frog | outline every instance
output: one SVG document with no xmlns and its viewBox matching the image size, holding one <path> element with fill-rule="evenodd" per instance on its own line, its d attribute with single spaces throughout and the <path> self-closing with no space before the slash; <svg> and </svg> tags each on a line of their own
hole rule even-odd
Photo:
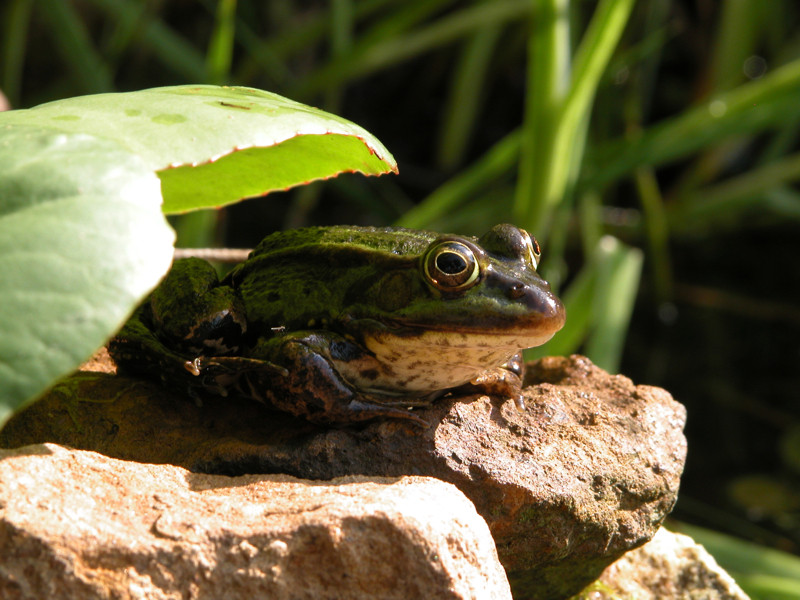
<svg viewBox="0 0 800 600">
<path fill-rule="evenodd" d="M 213 265 L 198 258 L 177 259 L 159 286 L 145 299 L 107 347 L 120 372 L 161 380 L 167 387 L 201 401 L 209 397 L 238 397 L 255 400 L 313 423 L 344 426 L 380 418 L 401 419 L 429 426 L 417 413 L 443 396 L 489 395 L 510 398 L 522 409 L 523 349 L 544 344 L 565 324 L 565 306 L 537 271 L 542 253 L 537 240 L 522 228 L 500 223 L 479 237 L 394 227 L 321 226 L 274 232 L 263 239 L 242 262 L 220 279 Z"/>
</svg>

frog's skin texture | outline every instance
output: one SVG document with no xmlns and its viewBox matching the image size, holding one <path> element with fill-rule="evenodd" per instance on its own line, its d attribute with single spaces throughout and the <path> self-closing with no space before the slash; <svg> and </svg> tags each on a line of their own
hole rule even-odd
<svg viewBox="0 0 800 600">
<path fill-rule="evenodd" d="M 538 244 L 525 231 L 508 224 L 496 226 L 479 238 L 397 228 L 317 227 L 275 233 L 265 238 L 249 257 L 219 282 L 212 266 L 199 259 L 177 260 L 165 279 L 108 346 L 120 370 L 161 378 L 168 386 L 196 397 L 233 394 L 258 400 L 318 423 L 345 424 L 384 416 L 424 422 L 409 409 L 427 405 L 446 392 L 502 394 L 519 401 L 522 370 L 519 350 L 545 343 L 563 326 L 566 311 L 536 270 L 539 255 Z"/>
</svg>

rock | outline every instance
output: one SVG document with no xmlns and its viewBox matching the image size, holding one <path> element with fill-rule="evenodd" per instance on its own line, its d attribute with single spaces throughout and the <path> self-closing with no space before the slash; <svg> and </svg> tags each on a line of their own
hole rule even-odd
<svg viewBox="0 0 800 600">
<path fill-rule="evenodd" d="M 641 547 L 626 554 L 603 572 L 592 600 L 600 600 L 626 597 L 641 600 L 749 600 L 747 596 L 706 550 L 687 536 L 660 529 L 651 541 Z"/>
<path fill-rule="evenodd" d="M 49 444 L 0 452 L 0 596 L 5 599 L 76 598 L 207 598 L 344 599 L 473 598 L 510 599 L 510 590 L 487 527 L 467 498 L 451 485 L 425 477 L 381 478 L 349 477 L 318 483 L 282 475 L 221 476 L 191 473 L 179 467 L 128 462 Z"/>
<path fill-rule="evenodd" d="M 285 473 L 308 479 L 326 480 L 347 475 L 383 476 L 424 475 L 452 483 L 470 498 L 490 528 L 516 598 L 564 598 L 581 590 L 622 554 L 649 541 L 674 504 L 685 457 L 685 409 L 660 388 L 634 385 L 627 377 L 609 375 L 583 357 L 546 358 L 528 366 L 525 394 L 526 411 L 515 410 L 514 404 L 482 396 L 443 400 L 417 413 L 432 425 L 427 430 L 406 422 L 380 421 L 353 428 L 329 429 L 303 422 L 253 403 L 225 399 L 198 407 L 149 383 L 98 375 L 66 393 L 53 393 L 13 419 L 0 434 L 0 445 L 7 447 L 49 441 L 99 452 L 122 459 L 181 465 L 193 471 L 236 475 L 243 473 Z M 92 398 L 91 402 L 75 401 L 76 397 Z"/>
</svg>

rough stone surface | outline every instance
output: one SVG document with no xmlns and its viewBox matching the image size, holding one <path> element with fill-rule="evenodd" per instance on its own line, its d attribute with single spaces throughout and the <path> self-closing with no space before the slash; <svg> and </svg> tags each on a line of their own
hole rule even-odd
<svg viewBox="0 0 800 600">
<path fill-rule="evenodd" d="M 706 550 L 687 536 L 660 529 L 652 540 L 643 546 L 626 554 L 604 571 L 600 579 L 601 586 L 596 586 L 598 591 L 593 593 L 592 600 L 600 600 L 618 598 L 635 598 L 639 600 L 749 600 L 747 596 Z M 603 592 L 603 585 L 614 593 Z"/>
<path fill-rule="evenodd" d="M 374 476 L 427 475 L 455 484 L 472 502 L 489 525 L 516 598 L 563 598 L 579 591 L 622 554 L 649 541 L 674 504 L 685 457 L 684 408 L 659 388 L 634 385 L 628 378 L 608 374 L 583 357 L 548 358 L 529 365 L 526 378 L 526 411 L 516 410 L 513 403 L 482 397 L 444 399 L 417 413 L 431 424 L 427 430 L 406 422 L 378 421 L 357 428 L 325 429 L 248 402 L 227 399 L 197 407 L 191 401 L 168 394 L 153 384 L 102 374 L 65 392 L 56 391 L 13 419 L 0 434 L 0 445 L 7 447 L 49 441 L 99 452 L 122 459 L 181 465 L 193 471 L 229 474 L 254 473 L 285 473 L 304 478 L 323 480 L 351 474 Z M 75 401 L 75 395 L 92 401 Z"/>
<path fill-rule="evenodd" d="M 352 477 L 317 483 L 282 475 L 230 477 L 192 473 L 178 467 L 121 461 L 91 452 L 70 450 L 56 445 L 41 445 L 0 452 L 0 598 L 5 600 L 55 598 L 168 598 L 368 599 L 448 598 L 511 599 L 510 590 L 488 529 L 468 499 L 451 485 L 422 476 L 391 479 Z"/>
</svg>

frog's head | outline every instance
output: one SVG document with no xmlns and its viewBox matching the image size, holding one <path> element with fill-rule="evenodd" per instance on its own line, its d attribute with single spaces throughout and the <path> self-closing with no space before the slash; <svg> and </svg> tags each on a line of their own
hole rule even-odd
<svg viewBox="0 0 800 600">
<path fill-rule="evenodd" d="M 378 336 L 384 339 L 389 335 L 412 338 L 424 334 L 428 341 L 447 346 L 458 345 L 460 340 L 466 343 L 502 349 L 512 354 L 523 348 L 541 345 L 551 338 L 565 323 L 565 311 L 563 305 L 536 271 L 540 255 L 538 243 L 526 231 L 509 224 L 502 224 L 494 227 L 478 239 L 445 234 L 437 238 L 414 260 L 414 268 L 388 269 L 367 291 L 365 299 L 372 313 L 369 317 L 380 321 L 387 329 Z"/>
</svg>

